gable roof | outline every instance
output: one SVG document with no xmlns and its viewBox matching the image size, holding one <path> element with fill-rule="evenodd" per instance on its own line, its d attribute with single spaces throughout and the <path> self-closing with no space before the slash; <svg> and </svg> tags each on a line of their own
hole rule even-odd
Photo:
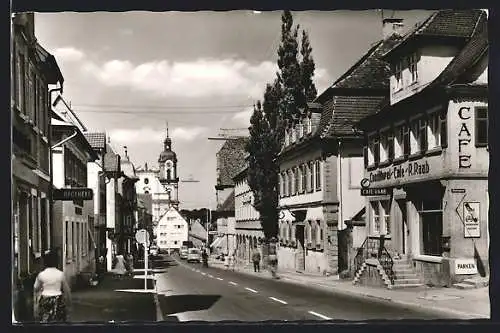
<svg viewBox="0 0 500 333">
<path fill-rule="evenodd" d="M 245 147 L 248 140 L 247 136 L 242 138 L 232 139 L 226 141 L 217 153 L 217 185 L 222 186 L 233 186 L 234 184 L 233 177 L 246 165 L 246 151 Z"/>
<path fill-rule="evenodd" d="M 324 117 L 329 120 L 327 125 L 322 130 L 320 134 L 321 138 L 329 138 L 337 136 L 358 136 L 353 130 L 356 123 L 360 120 L 374 113 L 382 100 L 386 98 L 385 96 L 334 96 L 334 98 L 325 105 L 324 112 Z"/>
<path fill-rule="evenodd" d="M 97 149 L 105 150 L 106 148 L 106 134 L 102 132 L 85 132 L 84 135 L 92 147 L 92 148 Z"/>
<path fill-rule="evenodd" d="M 385 54 L 383 58 L 388 58 L 411 41 L 423 38 L 441 38 L 464 40 L 471 38 L 475 31 L 477 26 L 488 20 L 486 14 L 483 10 L 477 9 L 448 9 L 437 11 L 431 15 L 423 22 L 407 33 L 401 40 L 401 41 Z"/>
<path fill-rule="evenodd" d="M 382 55 L 392 48 L 401 40 L 401 36 L 394 34 L 389 37 L 376 43 L 355 63 L 327 89 L 315 99 L 315 102 L 324 103 L 336 93 L 335 90 L 350 89 L 357 89 L 384 90 L 388 88 L 389 84 L 388 79 L 390 75 L 390 70 L 385 62 L 381 59 Z"/>
</svg>

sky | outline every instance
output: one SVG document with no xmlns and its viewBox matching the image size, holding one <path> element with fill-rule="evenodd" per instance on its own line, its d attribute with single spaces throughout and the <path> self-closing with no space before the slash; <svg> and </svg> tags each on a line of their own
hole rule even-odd
<svg viewBox="0 0 500 333">
<path fill-rule="evenodd" d="M 251 11 L 210 12 L 167 12 L 159 13 L 135 11 L 120 13 L 103 12 L 85 13 L 35 13 L 35 33 L 40 44 L 55 56 L 64 77 L 64 98 L 90 131 L 105 131 L 110 138 L 113 147 L 122 155 L 127 145 L 128 154 L 135 166 L 157 166 L 168 124 L 173 150 L 177 153 L 178 163 L 180 209 L 191 209 L 209 206 L 215 209 L 216 154 L 224 142 L 208 140 L 228 128 L 239 129 L 247 132 L 253 103 L 262 97 L 266 84 L 274 81 L 281 25 L 281 11 L 255 13 Z M 403 18 L 406 30 L 427 18 L 432 12 L 423 10 L 401 11 L 384 10 L 344 11 L 315 11 L 293 12 L 294 21 L 309 33 L 316 68 L 314 80 L 318 93 L 322 92 L 350 67 L 376 42 L 382 38 L 382 16 Z M 181 182 L 184 179 L 196 179 L 198 183 Z"/>
</svg>

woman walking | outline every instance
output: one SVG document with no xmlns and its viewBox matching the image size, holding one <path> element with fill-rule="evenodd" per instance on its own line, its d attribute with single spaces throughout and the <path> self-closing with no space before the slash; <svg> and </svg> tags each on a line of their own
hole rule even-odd
<svg viewBox="0 0 500 333">
<path fill-rule="evenodd" d="M 69 286 L 66 281 L 64 273 L 57 268 L 57 258 L 56 253 L 51 251 L 44 258 L 45 269 L 40 272 L 37 276 L 34 284 L 35 318 L 41 322 L 63 322 L 67 321 L 68 311 L 71 301 L 71 292 Z"/>
</svg>

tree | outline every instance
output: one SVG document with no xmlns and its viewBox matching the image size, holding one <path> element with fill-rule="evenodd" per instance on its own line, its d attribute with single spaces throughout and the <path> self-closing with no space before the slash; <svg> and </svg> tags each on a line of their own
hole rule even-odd
<svg viewBox="0 0 500 333">
<path fill-rule="evenodd" d="M 314 72 L 315 70 L 315 65 L 314 61 L 312 57 L 312 49 L 307 32 L 304 30 L 302 31 L 301 50 L 302 60 L 300 64 L 301 83 L 303 90 L 303 95 L 305 98 L 305 102 L 312 102 L 316 98 L 317 94 L 317 90 L 313 81 Z"/>
<path fill-rule="evenodd" d="M 254 207 L 259 212 L 261 223 L 266 241 L 278 235 L 278 180 L 279 166 L 277 162 L 277 157 L 281 147 L 282 127 L 282 121 L 279 115 L 279 102 L 281 99 L 281 88 L 277 79 L 273 85 L 267 84 L 265 93 L 263 105 L 258 100 L 250 120 L 251 126 L 249 127 L 250 137 L 246 147 L 249 154 L 248 183 L 254 195 Z"/>
<path fill-rule="evenodd" d="M 298 44 L 297 40 L 299 28 L 298 24 L 293 30 L 293 18 L 290 11 L 287 10 L 282 13 L 281 42 L 278 49 L 278 66 L 280 71 L 277 74 L 279 79 L 282 84 L 283 96 L 280 104 L 281 108 L 280 112 L 287 126 L 289 127 L 293 126 L 300 116 L 300 110 L 304 105 L 303 90 L 301 86 L 301 77 L 300 64 L 298 58 Z"/>
</svg>

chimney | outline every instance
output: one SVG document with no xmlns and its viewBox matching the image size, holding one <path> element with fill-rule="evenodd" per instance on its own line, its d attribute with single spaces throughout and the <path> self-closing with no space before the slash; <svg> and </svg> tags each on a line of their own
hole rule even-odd
<svg viewBox="0 0 500 333">
<path fill-rule="evenodd" d="M 404 29 L 403 19 L 395 18 L 386 18 L 382 20 L 383 26 L 383 38 L 384 40 L 390 37 L 395 34 L 401 36 L 403 35 L 403 27 Z"/>
</svg>

